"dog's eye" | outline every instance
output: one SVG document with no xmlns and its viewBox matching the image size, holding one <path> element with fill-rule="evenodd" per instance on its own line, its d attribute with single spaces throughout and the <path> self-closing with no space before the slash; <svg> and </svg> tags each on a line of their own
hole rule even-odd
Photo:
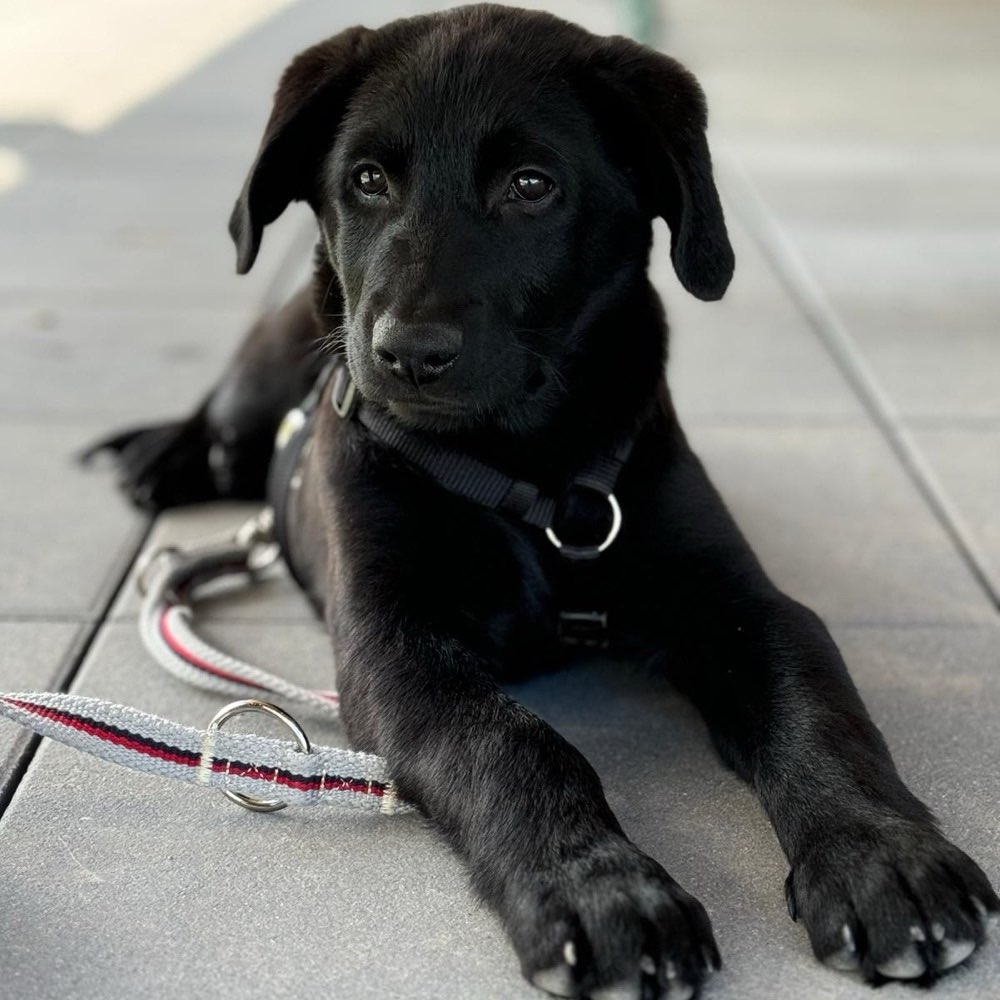
<svg viewBox="0 0 1000 1000">
<path fill-rule="evenodd" d="M 525 170 L 517 173 L 513 178 L 509 188 L 509 197 L 520 200 L 531 202 L 538 202 L 547 196 L 554 188 L 554 183 L 550 178 L 535 170 Z"/>
<path fill-rule="evenodd" d="M 355 170 L 354 179 L 355 186 L 366 196 L 375 197 L 386 195 L 388 191 L 388 183 L 382 170 L 373 164 L 364 164 Z"/>
</svg>

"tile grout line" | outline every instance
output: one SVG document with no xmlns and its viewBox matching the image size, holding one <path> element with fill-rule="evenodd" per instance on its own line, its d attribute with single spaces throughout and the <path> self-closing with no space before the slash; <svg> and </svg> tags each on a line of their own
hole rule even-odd
<svg viewBox="0 0 1000 1000">
<path fill-rule="evenodd" d="M 68 691 L 77 677 L 101 631 L 108 622 L 110 612 L 130 577 L 136 558 L 147 543 L 156 519 L 150 517 L 139 531 L 134 533 L 132 541 L 118 562 L 117 569 L 106 574 L 105 579 L 111 581 L 105 592 L 106 596 L 92 619 L 83 623 L 71 646 L 67 665 L 60 675 L 58 690 Z M 32 734 L 9 777 L 0 788 L 0 819 L 5 814 L 28 771 L 41 744 L 41 737 Z"/>
<path fill-rule="evenodd" d="M 904 471 L 947 536 L 977 583 L 995 609 L 1000 610 L 1000 593 L 990 580 L 989 560 L 984 557 L 958 509 L 948 495 L 911 434 L 904 425 L 892 401 L 858 348 L 851 334 L 795 246 L 783 230 L 732 149 L 717 141 L 724 167 L 725 186 L 735 194 L 734 207 L 778 279 L 801 311 L 815 334 L 902 466 Z"/>
</svg>

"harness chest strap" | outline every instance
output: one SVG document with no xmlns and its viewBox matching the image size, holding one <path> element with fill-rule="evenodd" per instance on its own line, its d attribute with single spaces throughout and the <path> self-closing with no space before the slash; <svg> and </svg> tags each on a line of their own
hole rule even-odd
<svg viewBox="0 0 1000 1000">
<path fill-rule="evenodd" d="M 339 358 L 326 367 L 306 400 L 288 414 L 280 429 L 268 489 L 268 499 L 276 513 L 276 536 L 285 551 L 289 496 L 296 488 L 296 476 L 310 439 L 316 411 L 329 385 L 329 400 L 335 412 L 344 420 L 356 420 L 382 445 L 396 453 L 449 492 L 544 530 L 551 543 L 569 560 L 595 559 L 616 540 L 623 517 L 613 490 L 631 452 L 634 439 L 628 438 L 606 453 L 597 456 L 570 480 L 567 492 L 586 488 L 606 498 L 611 515 L 609 532 L 601 543 L 586 546 L 565 544 L 554 534 L 553 525 L 561 500 L 542 491 L 537 485 L 511 476 L 467 454 L 443 446 L 428 435 L 405 428 L 383 410 L 361 399 L 344 360 Z"/>
<path fill-rule="evenodd" d="M 620 475 L 631 453 L 635 439 L 630 436 L 605 453 L 599 454 L 570 480 L 565 496 L 575 489 L 591 490 L 607 502 L 610 516 L 606 537 L 595 545 L 567 545 L 557 536 L 553 525 L 562 499 L 545 493 L 535 484 L 511 476 L 471 456 L 444 446 L 429 436 L 405 428 L 385 411 L 360 398 L 343 356 L 326 365 L 304 402 L 287 414 L 279 430 L 268 482 L 267 498 L 274 512 L 274 534 L 282 553 L 290 553 L 288 530 L 291 501 L 301 484 L 301 466 L 311 444 L 316 413 L 325 398 L 342 421 L 356 420 L 380 444 L 399 455 L 441 487 L 458 496 L 541 529 L 569 566 L 593 561 L 614 543 L 622 527 L 622 512 L 614 492 Z M 583 599 L 559 612 L 558 635 L 562 644 L 601 648 L 609 644 L 609 625 L 606 611 L 594 607 L 601 602 L 587 598 L 584 583 L 594 575 L 582 567 L 567 571 L 574 576 L 574 588 Z M 294 578 L 302 585 L 292 559 L 285 559 Z"/>
</svg>

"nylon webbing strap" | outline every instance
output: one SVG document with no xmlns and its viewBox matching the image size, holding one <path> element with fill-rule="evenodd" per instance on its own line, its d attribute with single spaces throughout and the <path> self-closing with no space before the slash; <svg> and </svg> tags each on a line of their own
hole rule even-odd
<svg viewBox="0 0 1000 1000">
<path fill-rule="evenodd" d="M 286 528 L 287 509 L 296 471 L 311 434 L 317 404 L 329 385 L 328 397 L 334 411 L 344 420 L 356 419 L 377 441 L 403 458 L 448 491 L 485 507 L 503 512 L 543 530 L 552 528 L 561 499 L 544 493 L 535 484 L 514 478 L 467 454 L 443 446 L 427 435 L 404 428 L 385 411 L 363 400 L 357 392 L 344 359 L 339 357 L 324 369 L 306 400 L 286 417 L 279 434 L 268 484 L 268 498 L 276 513 L 276 532 L 282 549 L 287 552 Z M 594 490 L 607 498 L 613 493 L 621 471 L 630 453 L 633 441 L 629 438 L 610 453 L 599 455 L 570 480 L 568 490 L 576 487 Z M 575 559 L 588 552 L 587 547 L 565 547 L 563 554 Z"/>
<path fill-rule="evenodd" d="M 443 447 L 415 432 L 406 430 L 385 413 L 363 402 L 358 408 L 358 419 L 378 440 L 424 471 L 443 487 L 456 494 L 492 509 L 504 509 L 509 497 L 511 511 L 528 523 L 541 528 L 550 527 L 556 508 L 556 499 L 544 495 L 532 484 L 517 480 L 470 456 Z"/>
<path fill-rule="evenodd" d="M 420 469 L 449 491 L 486 507 L 506 512 L 542 529 L 552 528 L 559 500 L 543 493 L 532 483 L 514 478 L 466 454 L 442 446 L 425 435 L 404 428 L 384 411 L 358 399 L 346 411 L 337 400 L 353 390 L 345 363 L 341 362 L 335 374 L 332 399 L 334 408 L 342 417 L 355 417 L 380 442 Z M 571 486 L 590 488 L 606 496 L 613 493 L 621 471 L 631 451 L 632 439 L 622 443 L 611 453 L 598 456 L 571 480 Z"/>
<path fill-rule="evenodd" d="M 589 466 L 575 476 L 573 480 L 574 485 L 588 487 L 605 494 L 612 493 L 620 474 L 631 452 L 633 443 L 631 439 L 624 442 L 610 454 L 601 455 L 594 459 Z"/>
<path fill-rule="evenodd" d="M 326 387 L 337 369 L 336 363 L 329 363 L 323 368 L 309 393 L 300 404 L 285 415 L 278 430 L 266 484 L 266 497 L 274 512 L 274 533 L 282 552 L 289 553 L 288 534 L 289 511 L 297 485 L 299 469 L 310 444 L 315 414 Z M 294 580 L 304 589 L 304 581 L 300 579 L 293 560 L 287 559 L 287 566 Z"/>
<path fill-rule="evenodd" d="M 382 758 L 329 746 L 314 746 L 309 753 L 300 752 L 287 740 L 215 729 L 197 730 L 120 704 L 71 694 L 34 692 L 0 694 L 0 714 L 43 735 L 116 764 L 138 771 L 226 791 L 233 791 L 254 797 L 269 796 L 302 805 L 333 804 L 362 811 L 393 813 L 412 811 L 413 807 L 398 799 Z"/>
</svg>

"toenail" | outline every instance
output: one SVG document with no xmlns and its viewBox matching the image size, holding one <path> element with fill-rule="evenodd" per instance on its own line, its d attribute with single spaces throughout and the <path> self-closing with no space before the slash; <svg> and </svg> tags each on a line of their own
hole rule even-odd
<svg viewBox="0 0 1000 1000">
<path fill-rule="evenodd" d="M 591 1000 L 641 1000 L 641 984 L 638 977 L 632 979 L 624 980 L 614 985 L 591 991 Z"/>
<path fill-rule="evenodd" d="M 560 964 L 537 972 L 532 975 L 531 981 L 534 986 L 551 994 L 562 997 L 571 997 L 575 995 L 576 991 L 572 973 L 568 965 Z"/>
<path fill-rule="evenodd" d="M 898 979 L 916 979 L 925 973 L 925 963 L 914 947 L 910 946 L 894 957 L 876 966 L 878 972 L 889 978 Z"/>
<path fill-rule="evenodd" d="M 953 941 L 946 939 L 941 943 L 941 954 L 940 965 L 941 969 L 947 969 L 959 964 L 969 957 L 975 950 L 976 946 L 974 941 L 965 940 Z"/>
</svg>

